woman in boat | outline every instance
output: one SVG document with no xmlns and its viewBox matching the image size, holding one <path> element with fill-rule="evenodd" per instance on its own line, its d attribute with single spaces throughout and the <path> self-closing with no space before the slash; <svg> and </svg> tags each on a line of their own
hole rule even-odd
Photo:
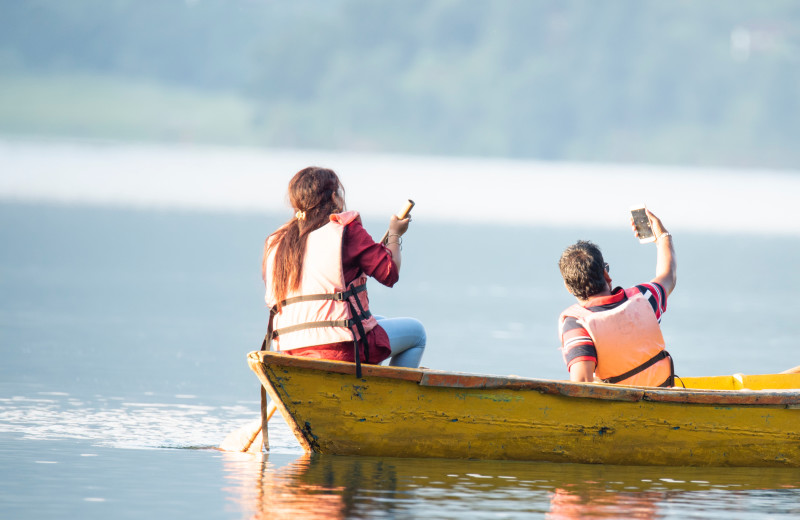
<svg viewBox="0 0 800 520">
<path fill-rule="evenodd" d="M 378 364 L 391 356 L 391 366 L 418 367 L 425 347 L 426 334 L 421 322 L 412 318 L 385 318 L 371 315 L 366 288 L 367 278 L 371 276 L 384 285 L 391 287 L 397 282 L 401 263 L 401 238 L 408 228 L 410 218 L 401 219 L 392 214 L 386 244 L 376 243 L 363 227 L 357 211 L 345 211 L 344 189 L 335 172 L 326 168 L 308 167 L 298 172 L 289 182 L 288 197 L 296 214 L 266 240 L 262 264 L 262 275 L 266 288 L 265 300 L 270 309 L 270 324 L 267 340 L 272 339 L 272 349 L 296 356 Z"/>
</svg>

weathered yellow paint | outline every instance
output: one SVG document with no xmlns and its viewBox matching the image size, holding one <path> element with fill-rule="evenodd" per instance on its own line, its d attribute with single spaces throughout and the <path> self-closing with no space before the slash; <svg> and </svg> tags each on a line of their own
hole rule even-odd
<svg viewBox="0 0 800 520">
<path fill-rule="evenodd" d="M 734 390 L 733 378 L 685 378 L 688 389 L 650 389 L 600 384 L 584 384 L 530 379 L 489 377 L 384 367 L 364 367 L 364 377 L 356 379 L 352 364 L 300 359 L 268 352 L 250 353 L 250 364 L 307 451 L 353 455 L 527 460 L 638 465 L 749 466 L 800 466 L 800 378 L 794 375 L 745 377 L 746 385 L 783 390 Z"/>
<path fill-rule="evenodd" d="M 688 377 L 679 379 L 676 383 L 680 386 L 681 380 L 687 388 L 723 390 L 740 390 L 744 389 L 755 390 L 778 389 L 800 389 L 800 374 L 781 374 L 751 375 L 736 374 L 729 376 L 695 377 Z"/>
</svg>

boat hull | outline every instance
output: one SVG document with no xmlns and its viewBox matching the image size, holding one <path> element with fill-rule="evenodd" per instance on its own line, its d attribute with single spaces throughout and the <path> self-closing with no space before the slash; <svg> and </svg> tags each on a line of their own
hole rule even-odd
<svg viewBox="0 0 800 520">
<path fill-rule="evenodd" d="M 767 466 L 800 467 L 800 392 L 792 389 L 771 391 L 669 390 L 472 375 L 385 367 L 364 367 L 363 378 L 355 378 L 353 364 L 305 359 L 265 352 L 254 352 L 249 355 L 249 363 L 306 451 L 344 455 L 546 461 L 634 465 L 717 466 Z"/>
</svg>

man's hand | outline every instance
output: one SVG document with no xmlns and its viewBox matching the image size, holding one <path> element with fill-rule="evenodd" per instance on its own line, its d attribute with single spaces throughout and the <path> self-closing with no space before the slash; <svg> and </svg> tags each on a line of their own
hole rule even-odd
<svg viewBox="0 0 800 520">
<path fill-rule="evenodd" d="M 646 208 L 644 208 L 650 222 L 650 226 L 656 239 L 663 234 L 668 232 L 667 231 L 662 224 L 661 220 Z M 635 224 L 632 215 L 630 219 L 630 224 L 636 238 L 640 238 L 638 231 Z"/>
<path fill-rule="evenodd" d="M 668 232 L 664 227 L 660 219 L 647 209 L 645 209 L 646 212 L 650 221 L 651 227 L 655 236 L 657 240 L 663 234 Z"/>
</svg>

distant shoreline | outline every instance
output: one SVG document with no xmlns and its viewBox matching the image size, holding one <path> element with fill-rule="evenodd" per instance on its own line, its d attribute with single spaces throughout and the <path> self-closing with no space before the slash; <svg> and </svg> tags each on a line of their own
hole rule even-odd
<svg viewBox="0 0 800 520">
<path fill-rule="evenodd" d="M 290 214 L 285 198 L 286 182 L 295 171 L 310 164 L 332 167 L 339 173 L 346 187 L 348 205 L 368 215 L 387 217 L 408 198 L 416 200 L 415 218 L 444 221 L 565 227 L 614 228 L 627 225 L 628 206 L 643 202 L 668 221 L 672 229 L 800 235 L 800 210 L 794 201 L 800 192 L 800 172 L 786 171 L 685 168 L 641 165 L 588 164 L 523 160 L 352 153 L 314 150 L 272 150 L 257 148 L 190 145 L 137 144 L 78 140 L 40 139 L 0 139 L 0 199 L 151 208 Z"/>
</svg>

